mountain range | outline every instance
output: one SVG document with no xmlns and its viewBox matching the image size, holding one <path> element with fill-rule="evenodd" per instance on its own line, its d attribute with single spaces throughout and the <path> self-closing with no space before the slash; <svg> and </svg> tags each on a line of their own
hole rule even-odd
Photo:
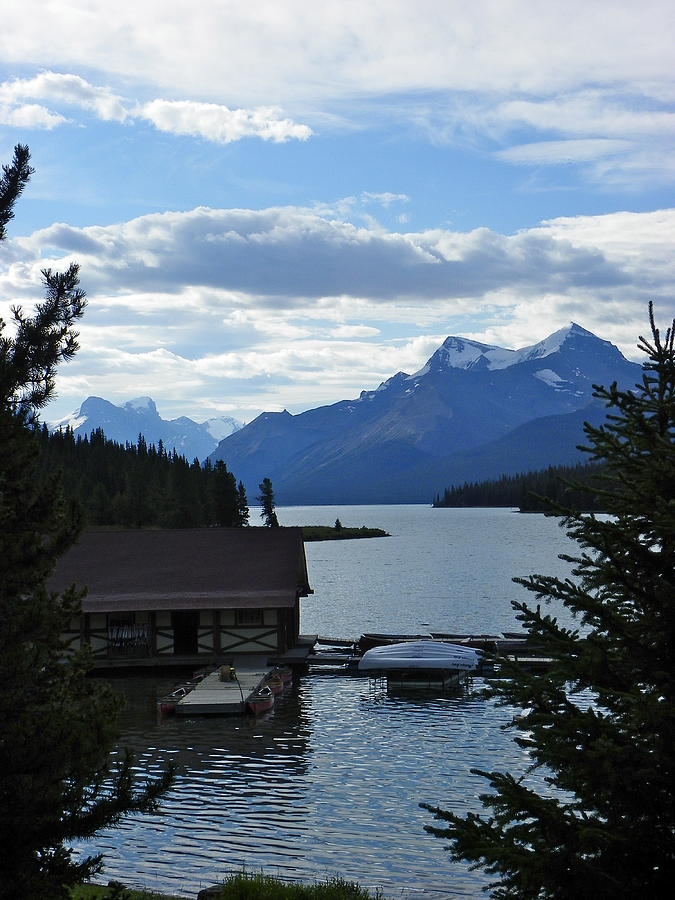
<svg viewBox="0 0 675 900">
<path fill-rule="evenodd" d="M 191 461 L 196 457 L 202 462 L 218 445 L 220 440 L 242 427 L 241 423 L 230 417 L 215 417 L 200 423 L 184 416 L 170 420 L 161 419 L 154 401 L 149 397 L 140 397 L 117 406 L 101 398 L 90 396 L 69 416 L 51 425 L 52 430 L 71 427 L 76 436 L 89 436 L 93 430 L 100 428 L 108 439 L 124 444 L 136 442 L 141 433 L 148 444 L 158 445 L 160 439 L 168 453 L 174 450 Z"/>
<path fill-rule="evenodd" d="M 373 391 L 362 391 L 359 397 L 295 414 L 266 412 L 222 440 L 209 459 L 222 459 L 247 488 L 249 499 L 255 497 L 263 477 L 271 478 L 279 505 L 430 502 L 448 486 L 581 460 L 577 445 L 584 440 L 583 422 L 598 424 L 606 413 L 593 397 L 593 385 L 608 385 L 615 381 L 629 388 L 641 377 L 642 367 L 626 359 L 615 346 L 573 323 L 533 345 L 514 351 L 458 337 L 449 336 L 419 371 L 411 375 L 399 371 Z"/>
</svg>

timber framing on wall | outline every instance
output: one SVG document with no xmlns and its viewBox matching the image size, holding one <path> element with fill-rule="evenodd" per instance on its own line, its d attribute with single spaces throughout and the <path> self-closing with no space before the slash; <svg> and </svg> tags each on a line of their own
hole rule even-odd
<svg viewBox="0 0 675 900">
<path fill-rule="evenodd" d="M 87 589 L 80 618 L 72 620 L 64 637 L 71 649 L 89 645 L 97 665 L 121 666 L 135 664 L 205 662 L 240 653 L 282 653 L 294 646 L 298 638 L 300 598 L 311 594 L 301 530 L 297 528 L 212 528 L 141 531 L 88 531 L 60 560 L 48 588 L 61 591 L 73 584 Z"/>
</svg>

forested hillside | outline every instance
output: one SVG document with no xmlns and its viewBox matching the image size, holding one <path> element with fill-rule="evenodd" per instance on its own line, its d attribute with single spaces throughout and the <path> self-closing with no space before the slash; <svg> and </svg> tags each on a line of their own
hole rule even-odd
<svg viewBox="0 0 675 900">
<path fill-rule="evenodd" d="M 87 526 L 152 527 L 242 526 L 248 523 L 248 508 L 245 490 L 223 463 L 201 465 L 196 459 L 191 463 L 174 452 L 168 454 L 160 441 L 158 446 L 150 445 L 140 435 L 136 445 L 122 445 L 106 439 L 101 429 L 93 431 L 89 437 L 74 437 L 71 429 L 50 433 L 45 426 L 39 431 L 45 478 L 50 478 L 55 471 L 61 471 L 67 497 L 78 502 L 84 513 Z"/>
<path fill-rule="evenodd" d="M 544 497 L 565 506 L 570 506 L 587 511 L 602 511 L 602 506 L 591 487 L 585 490 L 575 485 L 589 483 L 601 468 L 596 464 L 581 464 L 574 466 L 552 466 L 542 470 L 514 475 L 506 475 L 496 480 L 471 483 L 445 489 L 442 495 L 436 495 L 433 507 L 517 507 L 522 512 L 544 512 L 550 509 Z"/>
</svg>

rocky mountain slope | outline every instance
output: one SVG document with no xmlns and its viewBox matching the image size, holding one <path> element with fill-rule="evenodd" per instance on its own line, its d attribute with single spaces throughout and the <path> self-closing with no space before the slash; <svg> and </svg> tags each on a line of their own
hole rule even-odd
<svg viewBox="0 0 675 900">
<path fill-rule="evenodd" d="M 264 413 L 221 442 L 209 458 L 225 460 L 230 470 L 246 484 L 250 499 L 258 493 L 258 483 L 266 476 L 272 479 L 278 504 L 427 502 L 450 484 L 576 461 L 584 419 L 598 420 L 604 413 L 593 406 L 593 384 L 633 384 L 640 377 L 641 367 L 625 359 L 615 346 L 574 323 L 538 343 L 516 351 L 450 336 L 416 374 L 397 373 L 372 391 L 363 391 L 359 397 L 293 415 L 289 413 Z"/>
</svg>

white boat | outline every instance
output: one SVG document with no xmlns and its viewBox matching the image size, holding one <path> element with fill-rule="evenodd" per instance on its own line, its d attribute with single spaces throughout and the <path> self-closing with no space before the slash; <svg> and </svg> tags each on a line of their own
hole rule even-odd
<svg viewBox="0 0 675 900">
<path fill-rule="evenodd" d="M 482 652 L 469 647 L 432 640 L 418 640 L 375 647 L 365 652 L 359 661 L 358 668 L 359 672 L 384 673 L 404 670 L 411 671 L 462 672 L 474 671 L 480 667 L 483 657 Z"/>
</svg>

